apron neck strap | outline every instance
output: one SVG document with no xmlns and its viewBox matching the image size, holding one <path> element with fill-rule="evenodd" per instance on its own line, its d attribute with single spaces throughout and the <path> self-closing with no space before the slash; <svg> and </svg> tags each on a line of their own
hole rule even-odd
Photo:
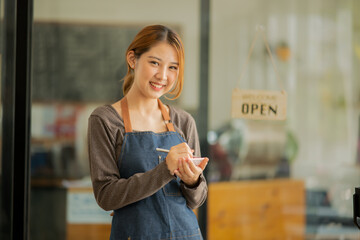
<svg viewBox="0 0 360 240">
<path fill-rule="evenodd" d="M 127 99 L 125 96 L 121 101 L 121 111 L 124 123 L 125 128 L 125 132 L 132 132 L 132 128 L 130 118 L 128 106 Z"/>
<path fill-rule="evenodd" d="M 175 131 L 174 127 L 172 123 L 168 112 L 163 104 L 159 98 L 158 100 L 158 104 L 160 109 L 162 113 L 163 118 L 167 127 L 168 131 L 175 132 Z"/>
<path fill-rule="evenodd" d="M 120 101 L 121 105 L 121 111 L 125 127 L 125 132 L 132 132 L 132 128 L 131 124 L 129 111 L 127 99 L 126 97 L 122 97 L 124 98 Z M 162 102 L 158 98 L 158 104 L 162 114 L 164 120 L 168 130 L 169 131 L 175 132 L 175 130 L 170 118 L 169 114 Z"/>
</svg>

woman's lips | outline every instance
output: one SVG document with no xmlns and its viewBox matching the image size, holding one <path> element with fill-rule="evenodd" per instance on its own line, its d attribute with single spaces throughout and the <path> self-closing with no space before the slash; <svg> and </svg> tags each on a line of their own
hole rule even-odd
<svg viewBox="0 0 360 240">
<path fill-rule="evenodd" d="M 154 89 L 156 90 L 160 90 L 164 87 L 167 85 L 164 85 L 153 82 L 150 82 L 150 86 Z"/>
</svg>

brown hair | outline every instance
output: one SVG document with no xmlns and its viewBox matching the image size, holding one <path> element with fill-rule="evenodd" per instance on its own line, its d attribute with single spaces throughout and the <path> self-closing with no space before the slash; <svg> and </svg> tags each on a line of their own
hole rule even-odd
<svg viewBox="0 0 360 240">
<path fill-rule="evenodd" d="M 134 51 L 135 57 L 138 58 L 144 53 L 148 51 L 151 47 L 160 42 L 167 42 L 176 49 L 178 55 L 179 65 L 179 73 L 178 78 L 173 89 L 168 93 L 174 96 L 174 97 L 170 99 L 175 99 L 179 97 L 181 93 L 183 88 L 184 66 L 184 50 L 182 42 L 178 34 L 169 28 L 162 25 L 151 25 L 144 28 L 137 34 L 132 42 L 129 46 L 126 52 L 126 57 L 129 51 Z M 130 89 L 133 83 L 134 79 L 134 74 L 133 70 L 127 62 L 127 73 L 124 78 L 123 90 L 125 96 Z"/>
</svg>

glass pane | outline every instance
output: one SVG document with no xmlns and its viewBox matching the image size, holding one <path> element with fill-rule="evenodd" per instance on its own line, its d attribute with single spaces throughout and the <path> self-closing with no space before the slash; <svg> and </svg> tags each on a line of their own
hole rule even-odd
<svg viewBox="0 0 360 240">
<path fill-rule="evenodd" d="M 88 119 L 92 111 L 99 106 L 116 102 L 122 97 L 122 80 L 127 70 L 125 59 L 125 51 L 137 32 L 147 24 L 163 24 L 173 28 L 179 32 L 186 47 L 185 54 L 187 58 L 185 76 L 186 82 L 182 96 L 171 104 L 182 108 L 196 116 L 198 105 L 198 93 L 199 57 L 199 1 L 187 0 L 177 4 L 176 11 L 167 11 L 174 8 L 173 3 L 165 0 L 150 1 L 80 1 L 60 0 L 54 1 L 34 0 L 34 11 L 32 71 L 33 75 L 32 97 L 31 194 L 31 220 L 30 225 L 31 239 L 109 239 L 111 218 L 110 211 L 104 211 L 97 204 L 92 193 L 87 152 L 87 129 Z M 182 14 L 187 11 L 187 18 Z"/>
<path fill-rule="evenodd" d="M 359 99 L 360 30 L 359 1 L 317 1 L 284 0 L 268 1 L 262 0 L 250 1 L 226 0 L 222 1 L 211 1 L 210 59 L 210 112 L 209 121 L 211 130 L 208 136 L 212 154 L 208 177 L 210 184 L 208 212 L 208 238 L 215 239 L 221 235 L 224 239 L 358 239 L 360 235 L 352 220 L 352 196 L 355 188 L 360 183 L 359 158 Z M 287 94 L 287 121 L 231 119 L 231 95 L 234 88 L 278 91 L 285 90 Z M 249 52 L 257 32 L 262 28 L 276 65 L 274 69 L 263 38 L 259 34 L 248 63 Z M 257 105 L 254 111 L 261 111 Z M 281 81 L 277 81 L 277 72 Z"/>
</svg>

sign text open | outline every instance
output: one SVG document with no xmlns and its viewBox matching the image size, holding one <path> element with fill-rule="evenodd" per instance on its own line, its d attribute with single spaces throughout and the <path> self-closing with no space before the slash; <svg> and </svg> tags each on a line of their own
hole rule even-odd
<svg viewBox="0 0 360 240">
<path fill-rule="evenodd" d="M 286 118 L 287 95 L 285 91 L 278 91 L 256 90 L 246 90 L 234 89 L 232 95 L 232 118 L 241 118 L 259 120 L 285 120 Z"/>
</svg>

